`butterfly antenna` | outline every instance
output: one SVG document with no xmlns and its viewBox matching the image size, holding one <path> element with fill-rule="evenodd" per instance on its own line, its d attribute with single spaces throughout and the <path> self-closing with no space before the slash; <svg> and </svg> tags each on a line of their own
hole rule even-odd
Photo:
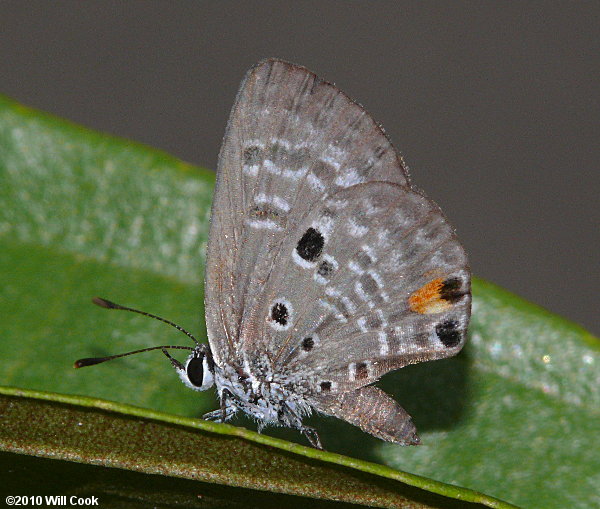
<svg viewBox="0 0 600 509">
<path fill-rule="evenodd" d="M 86 358 L 78 360 L 74 363 L 74 367 L 78 368 L 90 366 L 102 363 L 110 360 L 135 354 L 160 349 L 169 357 L 170 357 L 165 350 L 172 349 L 194 350 L 194 348 L 185 346 L 158 346 L 141 349 L 121 354 L 95 358 Z M 153 314 L 124 306 L 115 303 L 106 299 L 95 297 L 91 300 L 94 304 L 107 309 L 115 309 L 128 311 L 140 314 L 164 322 L 182 332 L 192 339 L 198 346 L 200 344 L 197 339 L 189 332 L 182 327 L 168 320 Z"/>
<path fill-rule="evenodd" d="M 121 354 L 118 354 L 105 357 L 91 358 L 85 358 L 75 361 L 74 366 L 76 368 L 86 367 L 102 363 L 110 360 L 135 354 L 154 350 L 161 349 L 166 354 L 166 349 L 177 349 L 194 350 L 194 348 L 185 346 L 154 346 L 156 347 L 151 347 L 137 350 Z"/>
<path fill-rule="evenodd" d="M 132 312 L 136 313 L 161 321 L 171 326 L 185 334 L 195 342 L 199 347 L 200 342 L 189 332 L 182 327 L 168 320 L 156 315 L 146 312 L 124 306 L 115 303 L 106 299 L 98 297 L 94 297 L 92 300 L 93 303 L 101 307 L 108 309 L 112 309 L 123 310 Z"/>
</svg>

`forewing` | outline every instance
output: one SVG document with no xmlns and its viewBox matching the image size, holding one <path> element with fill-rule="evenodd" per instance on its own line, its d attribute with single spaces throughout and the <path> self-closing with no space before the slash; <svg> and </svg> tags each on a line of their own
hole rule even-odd
<svg viewBox="0 0 600 509">
<path fill-rule="evenodd" d="M 381 129 L 365 111 L 334 86 L 321 80 L 305 68 L 276 60 L 268 60 L 251 69 L 242 84 L 230 117 L 219 159 L 208 246 L 205 294 L 208 336 L 215 359 L 219 364 L 226 356 L 233 356 L 243 351 L 256 351 L 267 338 L 258 335 L 265 322 L 261 306 L 265 282 L 271 279 L 273 271 L 283 271 L 290 261 L 279 255 L 288 237 L 314 208 L 330 194 L 359 183 L 382 180 L 408 186 L 407 173 L 400 158 Z"/>
</svg>

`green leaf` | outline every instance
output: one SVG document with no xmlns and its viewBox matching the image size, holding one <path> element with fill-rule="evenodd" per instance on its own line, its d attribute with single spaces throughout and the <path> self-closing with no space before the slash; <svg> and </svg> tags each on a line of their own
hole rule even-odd
<svg viewBox="0 0 600 509">
<path fill-rule="evenodd" d="M 211 172 L 194 168 L 155 150 L 87 130 L 0 98 L 0 297 L 2 305 L 0 383 L 21 389 L 4 388 L 0 406 L 0 449 L 263 490 L 387 507 L 406 499 L 416 504 L 452 507 L 450 497 L 500 508 L 501 502 L 457 486 L 462 486 L 527 507 L 593 506 L 598 503 L 600 460 L 593 445 L 599 433 L 600 342 L 582 329 L 488 283 L 475 279 L 473 317 L 469 344 L 457 358 L 407 367 L 383 379 L 381 383 L 413 416 L 425 445 L 405 448 L 383 443 L 337 420 L 313 417 L 329 453 L 270 437 L 274 436 L 305 444 L 297 433 L 276 429 L 259 435 L 241 428 L 254 426 L 241 418 L 234 427 L 190 419 L 218 406 L 213 393 L 196 393 L 183 387 L 160 352 L 149 353 L 82 370 L 72 369 L 74 359 L 122 352 L 159 344 L 187 344 L 188 339 L 156 321 L 94 307 L 89 298 L 98 295 L 169 318 L 202 338 L 204 334 L 202 286 L 204 253 L 214 178 Z M 150 492 L 132 482 L 123 484 L 121 493 L 142 503 Z M 180 485 L 182 502 L 194 506 L 186 497 L 194 489 Z M 162 496 L 169 491 L 156 488 L 156 504 Z M 214 501 L 229 497 L 215 491 Z M 278 505 L 263 498 L 260 506 Z M 72 468 L 55 461 L 57 470 Z M 27 465 L 34 472 L 39 462 Z"/>
<path fill-rule="evenodd" d="M 6 422 L 0 433 L 0 442 L 6 450 L 120 468 L 248 488 L 384 507 L 397 507 L 411 503 L 418 507 L 451 507 L 456 505 L 436 493 L 502 508 L 508 505 L 482 495 L 384 467 L 268 437 L 229 425 L 223 425 L 87 398 L 5 388 L 0 388 L 0 406 Z M 406 484 L 391 483 L 390 478 Z M 409 486 L 418 486 L 426 489 L 414 489 Z"/>
</svg>

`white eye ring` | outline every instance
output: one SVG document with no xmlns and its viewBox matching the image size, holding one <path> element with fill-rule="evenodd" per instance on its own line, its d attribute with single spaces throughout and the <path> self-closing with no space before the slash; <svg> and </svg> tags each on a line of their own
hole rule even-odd
<svg viewBox="0 0 600 509">
<path fill-rule="evenodd" d="M 188 387 L 194 390 L 201 391 L 205 391 L 214 385 L 214 375 L 206 355 L 202 353 L 194 352 L 187 359 L 183 369 L 179 369 L 178 373 L 183 383 Z"/>
</svg>

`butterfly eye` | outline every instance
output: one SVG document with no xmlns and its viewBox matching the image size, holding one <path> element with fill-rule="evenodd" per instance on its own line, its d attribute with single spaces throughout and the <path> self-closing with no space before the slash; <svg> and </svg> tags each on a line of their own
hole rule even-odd
<svg viewBox="0 0 600 509">
<path fill-rule="evenodd" d="M 203 364 L 203 358 L 193 357 L 188 364 L 186 368 L 187 375 L 191 383 L 195 386 L 199 387 L 203 385 L 203 371 L 204 373 Z"/>
<path fill-rule="evenodd" d="M 190 386 L 195 389 L 200 390 L 205 390 L 212 386 L 214 382 L 213 372 L 208 364 L 206 355 L 199 355 L 196 353 L 191 355 L 186 365 L 185 370 Z"/>
</svg>

